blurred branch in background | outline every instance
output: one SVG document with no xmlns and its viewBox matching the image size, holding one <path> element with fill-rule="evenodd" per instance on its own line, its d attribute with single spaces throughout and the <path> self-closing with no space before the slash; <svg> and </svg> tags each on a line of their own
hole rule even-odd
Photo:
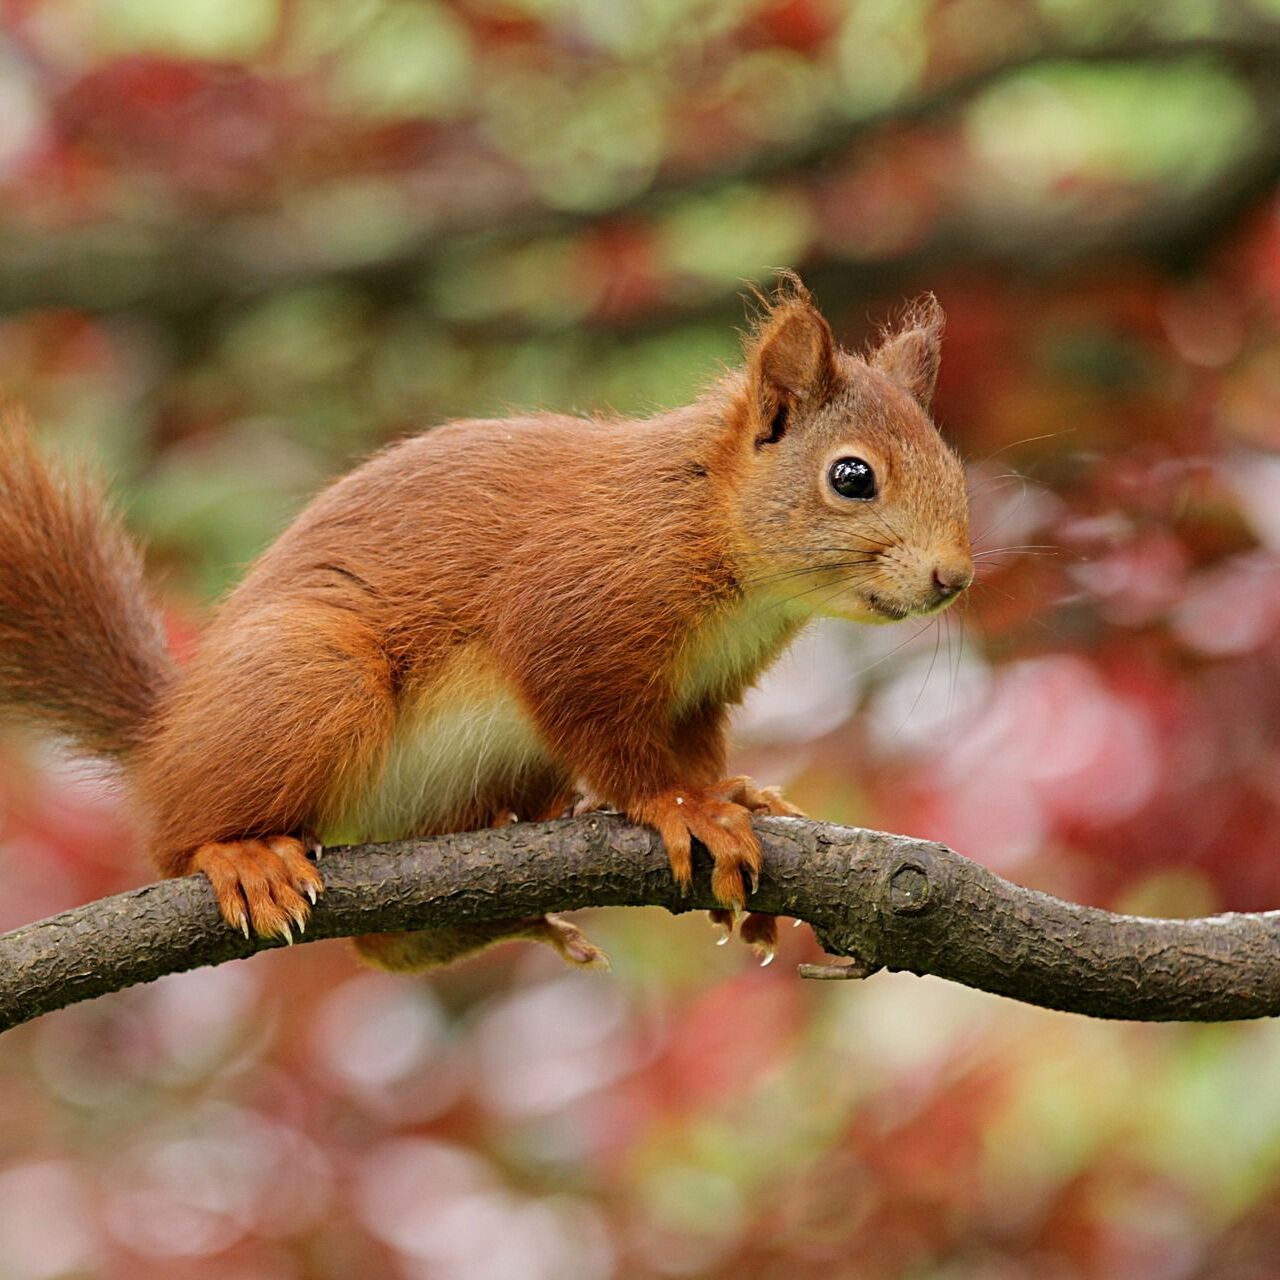
<svg viewBox="0 0 1280 1280">
<path fill-rule="evenodd" d="M 1198 158 L 1195 180 L 1138 184 L 1121 199 L 1051 200 L 1039 209 L 1011 210 L 996 174 L 990 198 L 951 208 L 900 244 L 876 245 L 877 234 L 816 247 L 832 283 L 883 288 L 923 265 L 968 257 L 1037 269 L 1095 254 L 1144 254 L 1166 262 L 1192 256 L 1280 179 L 1280 25 L 1254 18 L 1223 31 L 1181 36 L 1130 21 L 1119 32 L 1090 40 L 1049 34 L 1006 57 L 944 77 L 874 109 L 826 118 L 798 138 L 752 148 L 731 148 L 718 164 L 701 155 L 670 158 L 637 190 L 571 207 L 549 202 L 511 156 L 481 142 L 473 119 L 438 126 L 424 163 L 406 162 L 394 178 L 414 191 L 412 214 L 379 240 L 343 237 L 293 190 L 266 206 L 195 210 L 178 204 L 63 228 L 10 220 L 0 236 L 0 309 L 60 305 L 92 310 L 135 308 L 198 325 L 225 306 L 318 281 L 349 284 L 374 299 L 402 305 L 418 296 L 433 273 L 459 253 L 486 252 L 601 228 L 626 227 L 628 236 L 653 236 L 688 203 L 775 187 L 839 216 L 834 206 L 858 201 L 858 187 L 867 169 L 888 168 L 884 151 L 921 143 L 901 133 L 904 125 L 964 132 L 955 116 L 989 91 L 1008 91 L 1000 110 L 1018 109 L 1018 97 L 1038 90 L 1026 80 L 1040 68 L 1058 74 L 1073 67 L 1188 65 L 1193 75 L 1220 75 L 1244 93 L 1234 109 L 1250 113 L 1248 146 Z M 724 278 L 710 288 L 684 288 L 661 307 L 593 318 L 655 324 L 673 308 L 682 312 L 737 290 L 737 280 Z M 928 140 L 907 159 L 921 169 L 919 183 L 940 193 L 951 180 L 953 167 Z M 73 138 L 88 127 L 91 98 L 111 85 L 84 86 L 62 105 L 63 123 Z M 243 84 L 222 86 L 220 93 L 285 94 L 287 84 L 245 70 Z M 373 212 L 353 204 L 348 212 L 353 230 Z M 133 75 L 163 75 L 164 67 L 137 67 Z M 766 95 L 778 88 L 763 80 L 753 90 Z M 170 126 L 178 137 L 185 126 L 176 118 Z"/>
<path fill-rule="evenodd" d="M 866 977 L 881 968 L 940 976 L 1033 1004 L 1100 1017 L 1158 1021 L 1214 1021 L 1280 1015 L 1280 912 L 1159 921 L 1084 907 L 1014 885 L 940 845 L 883 833 L 792 819 L 762 819 L 757 824 L 766 852 L 765 869 L 751 908 L 807 921 L 829 952 L 850 958 L 850 966 L 801 966 L 813 977 Z M 593 815 L 571 820 L 465 833 L 427 841 L 343 849 L 324 859 L 328 889 L 312 920 L 305 940 L 519 918 L 586 907 L 658 905 L 674 911 L 715 906 L 705 866 L 687 900 L 673 884 L 660 840 L 614 816 Z M 0 1030 L 51 1010 L 168 974 L 284 945 L 278 940 L 244 941 L 220 920 L 203 879 L 194 876 L 115 896 L 0 936 Z"/>
<path fill-rule="evenodd" d="M 806 636 L 736 717 L 736 769 L 782 783 L 803 809 L 849 826 L 907 832 L 971 852 L 1007 880 L 976 879 L 934 846 L 894 845 L 947 880 L 931 912 L 875 918 L 909 966 L 940 973 L 974 945 L 1029 944 L 982 963 L 1012 984 L 1049 956 L 1112 957 L 1111 990 L 1127 1000 L 1161 956 L 1109 944 L 1169 938 L 1066 903 L 1185 922 L 1224 911 L 1269 913 L 1172 926 L 1213 981 L 1250 981 L 1249 1001 L 1271 1000 L 1280 821 L 1280 0 L 203 0 L 21 0 L 0 23 L 0 394 L 26 403 L 50 446 L 107 470 L 165 592 L 176 651 L 189 652 L 207 607 L 324 481 L 394 436 L 430 423 L 534 408 L 643 414 L 685 401 L 737 352 L 743 292 L 781 265 L 800 270 L 851 350 L 909 294 L 932 290 L 949 315 L 936 416 L 970 466 L 981 574 L 967 605 L 923 630 L 822 626 Z M 1213 1027 L 1071 1019 L 938 980 L 795 981 L 794 965 L 820 958 L 810 930 L 783 928 L 778 963 L 761 971 L 743 947 L 711 948 L 703 920 L 656 911 L 602 911 L 588 930 L 616 962 L 611 979 L 568 971 L 546 947 L 506 947 L 418 982 L 361 968 L 343 944 L 213 966 L 247 948 L 221 928 L 199 879 L 120 894 L 150 874 L 110 780 L 26 739 L 0 742 L 0 927 L 41 946 L 49 988 L 102 989 L 91 967 L 128 913 L 140 948 L 119 953 L 121 981 L 157 964 L 210 966 L 76 1005 L 0 1037 L 0 1269 L 7 1277 L 249 1275 L 311 1280 L 366 1273 L 450 1280 L 742 1280 L 993 1280 L 1249 1280 L 1273 1274 L 1280 1247 L 1280 1018 Z M 395 876 L 423 902 L 457 845 L 410 877 L 402 858 L 330 854 L 321 932 Z M 663 858 L 642 831 L 617 829 L 609 885 L 676 908 Z M 530 867 L 549 907 L 589 900 L 570 849 L 559 845 Z M 798 854 L 784 824 L 768 834 L 772 867 L 827 865 L 821 846 Z M 881 884 L 849 880 L 824 899 L 883 903 Z M 1261 969 L 1239 968 L 1235 939 L 1267 939 Z M 507 842 L 484 865 L 489 880 L 524 856 Z M 950 891 L 983 886 L 976 909 Z"/>
</svg>

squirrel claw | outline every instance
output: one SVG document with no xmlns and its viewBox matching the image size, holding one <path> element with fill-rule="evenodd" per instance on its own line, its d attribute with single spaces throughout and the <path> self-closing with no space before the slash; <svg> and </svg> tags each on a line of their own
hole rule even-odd
<svg viewBox="0 0 1280 1280">
<path fill-rule="evenodd" d="M 199 847 L 190 857 L 189 868 L 205 873 L 213 888 L 221 915 L 228 924 L 251 939 L 254 932 L 264 938 L 278 938 L 291 945 L 294 940 L 294 928 L 303 937 L 311 906 L 323 890 L 323 881 L 314 865 L 306 857 L 304 841 L 290 836 L 276 836 L 271 838 L 209 843 Z"/>
<path fill-rule="evenodd" d="M 780 787 L 774 786 L 759 787 L 747 776 L 742 775 L 721 781 L 716 790 L 727 801 L 742 805 L 756 815 L 803 817 L 804 812 L 783 797 Z"/>
<path fill-rule="evenodd" d="M 670 789 L 633 806 L 627 813 L 633 820 L 655 828 L 663 840 L 676 881 L 683 889 L 692 879 L 691 842 L 697 839 L 710 854 L 713 862 L 712 889 L 717 900 L 726 908 L 741 910 L 748 896 L 743 871 L 754 881 L 760 864 L 760 847 L 751 826 L 749 811 L 741 805 L 723 800 L 716 789 L 683 787 Z"/>
<path fill-rule="evenodd" d="M 716 940 L 716 946 L 724 946 L 729 942 L 732 936 L 736 919 L 735 912 L 721 908 L 709 910 L 707 913 L 710 924 L 719 934 Z"/>
<path fill-rule="evenodd" d="M 778 946 L 777 927 L 777 918 L 768 914 L 753 912 L 746 916 L 740 927 L 740 936 L 761 958 L 761 966 L 766 966 L 772 962 Z"/>
</svg>

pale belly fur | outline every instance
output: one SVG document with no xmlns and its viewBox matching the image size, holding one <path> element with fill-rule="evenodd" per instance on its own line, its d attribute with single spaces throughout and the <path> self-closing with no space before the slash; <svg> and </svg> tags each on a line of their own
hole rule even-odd
<svg viewBox="0 0 1280 1280">
<path fill-rule="evenodd" d="M 524 791 L 531 776 L 547 773 L 552 766 L 551 757 L 514 691 L 482 648 L 471 646 L 460 649 L 442 667 L 436 680 L 403 705 L 385 763 L 370 787 L 324 837 L 326 843 L 391 840 L 431 831 L 455 829 L 461 815 L 503 807 Z"/>
<path fill-rule="evenodd" d="M 400 839 L 425 832 L 455 829 L 466 815 L 486 815 L 517 803 L 531 788 L 544 794 L 576 781 L 561 771 L 514 690 L 483 647 L 461 647 L 442 667 L 436 679 L 403 706 L 385 764 L 369 788 L 322 837 L 327 844 Z M 774 654 L 796 623 L 770 603 L 746 602 L 714 616 L 690 638 L 677 663 L 675 711 L 683 711 L 720 687 L 749 678 Z"/>
</svg>

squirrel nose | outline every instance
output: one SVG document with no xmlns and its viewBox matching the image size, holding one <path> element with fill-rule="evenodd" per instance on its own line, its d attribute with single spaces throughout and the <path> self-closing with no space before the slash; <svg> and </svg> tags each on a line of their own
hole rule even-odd
<svg viewBox="0 0 1280 1280">
<path fill-rule="evenodd" d="M 973 580 L 973 569 L 967 565 L 937 565 L 933 570 L 932 581 L 936 593 L 940 599 L 946 599 L 958 594 L 967 588 Z"/>
</svg>

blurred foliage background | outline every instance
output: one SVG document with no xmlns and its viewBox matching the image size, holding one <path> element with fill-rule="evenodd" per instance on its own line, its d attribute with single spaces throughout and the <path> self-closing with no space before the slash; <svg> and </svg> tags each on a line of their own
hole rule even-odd
<svg viewBox="0 0 1280 1280">
<path fill-rule="evenodd" d="M 939 838 L 1021 882 L 1116 909 L 1179 914 L 1280 905 L 1280 4 L 1267 0 L 457 0 L 6 0 L 0 32 L 0 394 L 28 404 L 51 450 L 92 458 L 112 475 L 167 594 L 176 646 L 188 647 L 211 603 L 319 484 L 383 441 L 452 416 L 536 407 L 634 412 L 680 403 L 736 353 L 746 283 L 796 265 L 851 346 L 915 292 L 933 289 L 950 315 L 937 415 L 970 462 L 982 573 L 967 607 L 923 628 L 815 627 L 739 716 L 737 760 L 817 815 Z M 834 987 L 795 979 L 812 939 L 788 928 L 778 964 L 760 972 L 744 948 L 715 949 L 702 920 L 619 910 L 589 922 L 615 961 L 610 979 L 568 973 L 541 950 L 517 946 L 419 982 L 360 971 L 344 945 L 322 944 L 189 974 L 46 1017 L 0 1042 L 0 1278 L 315 1280 L 382 1274 L 418 1280 L 813 1277 L 940 1280 L 1272 1278 L 1280 1255 L 1280 1030 L 1270 1024 L 1193 1028 L 1096 1024 L 901 975 Z M 40 742 L 8 740 L 0 758 L 0 928 L 150 879 L 125 811 L 104 778 Z"/>
</svg>

